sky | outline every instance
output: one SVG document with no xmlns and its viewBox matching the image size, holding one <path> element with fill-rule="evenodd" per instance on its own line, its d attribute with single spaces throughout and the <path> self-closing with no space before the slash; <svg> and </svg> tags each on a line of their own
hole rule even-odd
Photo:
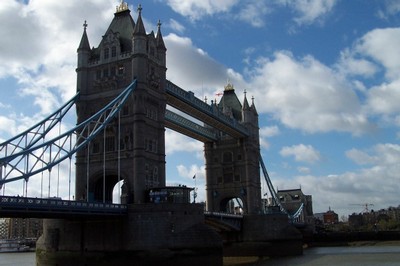
<svg viewBox="0 0 400 266">
<path fill-rule="evenodd" d="M 142 5 L 142 15 L 147 32 L 156 31 L 158 19 L 162 24 L 161 29 L 167 49 L 167 78 L 184 89 L 193 91 L 197 97 L 217 100 L 227 82 L 233 83 L 238 99 L 243 100 L 245 90 L 249 100 L 252 96 L 259 115 L 261 154 L 275 188 L 280 190 L 301 188 L 304 194 L 312 195 L 314 213 L 325 212 L 330 208 L 341 216 L 362 212 L 365 207 L 376 210 L 399 205 L 400 177 L 400 0 L 276 0 L 268 1 L 246 0 L 149 0 L 142 2 L 127 0 L 132 16 L 136 22 L 138 4 Z M 0 141 L 5 141 L 55 111 L 76 93 L 77 50 L 83 31 L 83 24 L 86 19 L 90 45 L 97 47 L 112 19 L 119 1 L 113 0 L 62 1 L 50 0 L 1 0 L 0 8 Z M 198 201 L 205 201 L 205 192 L 203 144 L 171 130 L 166 130 L 167 183 L 198 187 Z M 61 165 L 60 197 L 69 198 L 68 162 Z M 28 182 L 28 196 L 41 195 L 48 185 L 41 177 Z M 14 195 L 23 193 L 22 184 L 7 184 L 4 194 Z M 62 124 L 63 130 L 74 126 L 76 117 L 73 111 Z M 263 193 L 269 193 L 264 182 L 262 186 Z M 56 193 L 53 185 L 49 194 Z"/>
</svg>

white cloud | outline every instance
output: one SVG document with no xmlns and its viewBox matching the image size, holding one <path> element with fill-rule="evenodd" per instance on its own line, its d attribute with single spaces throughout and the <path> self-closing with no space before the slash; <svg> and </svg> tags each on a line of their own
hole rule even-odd
<svg viewBox="0 0 400 266">
<path fill-rule="evenodd" d="M 291 53 L 283 51 L 277 51 L 272 60 L 265 58 L 260 58 L 257 65 L 249 72 L 252 87 L 256 89 L 255 98 L 257 109 L 261 113 L 265 112 L 272 113 L 273 117 L 288 127 L 302 130 L 310 133 L 335 131 L 350 132 L 356 135 L 366 132 L 371 128 L 367 118 L 362 112 L 358 97 L 346 81 L 340 75 L 311 56 L 306 56 L 297 60 Z M 264 102 L 269 104 L 260 104 Z"/>
<path fill-rule="evenodd" d="M 400 48 L 396 44 L 400 42 L 400 28 L 386 28 L 384 29 L 376 29 L 372 30 L 364 35 L 359 41 L 355 48 L 354 47 L 355 51 L 365 56 L 371 58 L 383 66 L 386 73 L 386 76 L 390 79 L 397 79 L 400 68 Z"/>
<path fill-rule="evenodd" d="M 298 16 L 293 19 L 299 25 L 308 25 L 316 22 L 317 21 L 322 21 L 324 18 L 324 16 L 330 13 L 337 2 L 337 0 L 281 0 L 278 2 L 285 4 L 294 10 Z"/>
<path fill-rule="evenodd" d="M 166 130 L 165 132 L 166 152 L 166 156 L 171 155 L 177 152 L 187 152 L 192 153 L 194 152 L 199 155 L 197 157 L 203 158 L 204 157 L 203 152 L 203 143 L 199 141 L 194 140 L 179 133 L 171 130 Z"/>
<path fill-rule="evenodd" d="M 311 172 L 310 168 L 306 167 L 297 167 L 297 171 L 300 173 L 305 174 L 309 174 Z"/>
<path fill-rule="evenodd" d="M 167 79 L 174 81 L 177 85 L 186 90 L 195 92 L 198 98 L 204 98 L 205 95 L 209 99 L 214 99 L 214 95 L 222 90 L 228 79 L 234 84 L 245 84 L 242 80 L 241 75 L 215 61 L 202 50 L 194 46 L 190 38 L 184 37 L 180 37 L 175 34 L 170 34 L 163 38 L 168 48 L 168 56 L 167 65 L 168 69 L 167 74 Z M 184 71 L 184 70 L 192 69 L 194 71 Z"/>
<path fill-rule="evenodd" d="M 387 0 L 382 3 L 384 4 L 383 9 L 381 9 L 377 11 L 377 15 L 379 18 L 387 20 L 389 17 L 395 15 L 400 12 L 400 2 L 396 0 Z"/>
<path fill-rule="evenodd" d="M 368 115 L 373 116 L 377 115 L 381 116 L 382 120 L 386 120 L 390 123 L 395 123 L 396 117 L 400 110 L 398 103 L 400 100 L 400 79 L 398 75 L 400 68 L 400 48 L 395 44 L 400 42 L 400 28 L 387 28 L 383 29 L 375 29 L 368 32 L 357 41 L 351 49 L 345 49 L 341 54 L 341 58 L 336 66 L 341 74 L 351 77 L 353 75 L 359 75 L 364 78 L 372 78 L 381 73 L 385 75 L 382 83 L 373 85 L 369 88 L 360 81 L 355 81 L 354 86 L 360 90 L 366 98 L 363 108 Z M 368 79 L 364 82 L 368 83 Z"/>
<path fill-rule="evenodd" d="M 247 3 L 243 3 L 238 14 L 237 13 L 237 18 L 241 21 L 242 21 L 246 22 L 255 27 L 260 27 L 264 26 L 265 22 L 265 15 L 273 11 L 269 8 L 266 1 L 252 0 Z"/>
<path fill-rule="evenodd" d="M 219 0 L 221 1 L 204 0 L 200 1 L 196 0 L 167 0 L 168 5 L 176 12 L 184 16 L 188 16 L 192 20 L 197 20 L 204 16 L 208 15 L 212 15 L 218 13 L 227 12 L 235 5 L 240 1 L 238 0 Z"/>
<path fill-rule="evenodd" d="M 169 21 L 167 26 L 176 32 L 181 33 L 183 33 L 185 31 L 185 27 L 180 23 L 174 19 L 171 18 Z"/>
<path fill-rule="evenodd" d="M 259 133 L 261 137 L 266 137 L 264 138 L 271 137 L 281 134 L 280 133 L 279 127 L 275 125 L 276 126 L 269 126 L 260 128 Z"/>
<path fill-rule="evenodd" d="M 371 77 L 378 72 L 379 68 L 374 63 L 369 60 L 358 55 L 348 49 L 341 52 L 340 58 L 337 64 L 337 68 L 338 68 L 342 75 L 352 76 L 353 75 L 359 75 L 365 77 Z"/>
<path fill-rule="evenodd" d="M 104 25 L 94 23 L 92 28 L 90 21 L 96 22 L 100 19 L 112 19 L 112 13 L 108 11 L 115 7 L 115 2 L 110 0 L 94 1 L 84 1 L 72 0 L 67 2 L 57 1 L 30 1 L 26 4 L 19 1 L 9 0 L 4 0 L 0 9 L 0 24 L 5 25 L 14 25 L 10 27 L 0 27 L 0 34 L 8 37 L 0 39 L 0 54 L 2 59 L 0 63 L 0 77 L 14 76 L 21 85 L 23 96 L 28 96 L 34 99 L 34 103 L 40 107 L 42 113 L 46 114 L 74 95 L 76 88 L 76 75 L 74 71 L 76 67 L 76 50 L 82 34 L 82 25 L 84 20 L 88 20 L 89 24 L 88 32 L 90 36 L 96 36 L 96 42 L 106 29 L 101 29 Z M 55 99 L 57 93 L 61 93 L 62 99 Z"/>
<path fill-rule="evenodd" d="M 286 189 L 301 186 L 303 193 L 312 195 L 314 212 L 319 212 L 326 211 L 329 206 L 335 211 L 340 210 L 340 215 L 346 215 L 355 212 L 357 213 L 362 211 L 362 207 L 359 208 L 349 204 L 363 204 L 367 203 L 374 204 L 374 209 L 386 208 L 389 206 L 399 206 L 398 193 L 400 186 L 400 178 L 399 174 L 400 168 L 400 145 L 389 143 L 381 143 L 364 150 L 352 149 L 346 152 L 346 156 L 358 164 L 368 167 L 339 174 L 334 174 L 323 176 L 315 176 L 304 173 L 301 175 L 288 179 L 271 175 L 274 186 L 280 189 Z M 300 171 L 304 168 L 300 167 L 297 169 Z M 290 152 L 296 155 L 300 153 Z"/>
<path fill-rule="evenodd" d="M 321 158 L 320 153 L 314 148 L 310 145 L 298 144 L 300 145 L 287 146 L 282 148 L 280 152 L 280 155 L 284 157 L 293 156 L 294 156 L 295 161 L 302 162 L 313 163 L 319 161 Z"/>
<path fill-rule="evenodd" d="M 264 127 L 260 128 L 259 132 L 260 140 L 260 144 L 261 148 L 265 149 L 269 149 L 270 145 L 270 144 L 267 139 L 268 138 L 275 136 L 280 134 L 280 130 L 279 130 L 278 126 L 271 126 L 267 127 Z"/>
<path fill-rule="evenodd" d="M 383 144 L 377 144 L 370 149 L 366 151 L 356 149 L 352 149 L 346 152 L 346 156 L 351 159 L 357 163 L 362 165 L 365 164 L 373 164 L 377 165 L 390 167 L 397 164 L 400 160 L 400 145 L 388 143 Z"/>
<path fill-rule="evenodd" d="M 400 111 L 400 104 L 399 106 L 400 98 L 400 79 L 389 83 L 384 83 L 380 85 L 371 88 L 367 93 L 368 98 L 367 103 L 368 110 L 376 114 L 398 114 Z"/>
</svg>

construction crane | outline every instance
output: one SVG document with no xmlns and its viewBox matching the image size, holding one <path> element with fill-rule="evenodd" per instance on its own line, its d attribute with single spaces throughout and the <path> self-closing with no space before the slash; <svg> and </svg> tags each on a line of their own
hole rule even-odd
<svg viewBox="0 0 400 266">
<path fill-rule="evenodd" d="M 352 205 L 359 206 L 363 206 L 364 208 L 363 212 L 366 213 L 370 212 L 369 211 L 369 206 L 374 206 L 374 204 L 366 203 L 362 204 L 349 204 Z"/>
</svg>

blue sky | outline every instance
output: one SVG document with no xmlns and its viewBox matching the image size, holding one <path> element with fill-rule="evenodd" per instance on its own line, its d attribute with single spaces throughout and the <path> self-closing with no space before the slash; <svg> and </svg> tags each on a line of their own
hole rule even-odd
<svg viewBox="0 0 400 266">
<path fill-rule="evenodd" d="M 330 207 L 340 215 L 362 212 L 363 207 L 349 204 L 374 204 L 373 210 L 399 205 L 398 192 L 400 188 L 400 104 L 400 2 L 388 0 L 279 0 L 269 1 L 247 0 L 150 0 L 142 2 L 128 0 L 132 18 L 137 19 L 136 6 L 142 4 L 142 13 L 147 31 L 155 30 L 159 18 L 162 23 L 162 32 L 167 48 L 167 78 L 183 88 L 193 91 L 198 98 L 218 99 L 216 93 L 221 92 L 228 79 L 234 85 L 238 98 L 243 99 L 244 89 L 254 99 L 259 115 L 262 156 L 275 187 L 281 189 L 302 188 L 303 192 L 313 196 L 314 212 L 324 212 Z M 33 0 L 29 1 L 2 0 L 0 6 L 0 63 L 0 139 L 5 140 L 38 121 L 73 96 L 76 90 L 76 52 L 83 30 L 82 23 L 87 20 L 90 46 L 97 46 L 111 21 L 119 1 L 107 0 L 78 1 Z M 196 174 L 200 200 L 204 200 L 204 160 L 202 143 L 189 139 L 169 129 L 166 133 L 167 143 L 167 183 L 194 186 L 192 176 Z M 32 180 L 29 184 L 29 196 L 39 195 L 40 184 Z M 22 185 L 7 185 L 6 194 L 22 194 Z M 71 128 L 76 121 L 72 114 L 62 127 Z M 63 197 L 68 197 L 66 187 L 60 189 Z"/>
</svg>

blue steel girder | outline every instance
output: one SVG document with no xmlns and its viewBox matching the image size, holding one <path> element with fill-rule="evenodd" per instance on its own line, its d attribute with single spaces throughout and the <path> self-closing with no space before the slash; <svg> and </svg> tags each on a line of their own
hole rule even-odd
<svg viewBox="0 0 400 266">
<path fill-rule="evenodd" d="M 235 138 L 240 138 L 247 137 L 249 134 L 247 128 L 245 127 L 236 120 L 227 116 L 220 112 L 216 106 L 211 106 L 199 99 L 194 96 L 193 92 L 188 92 L 179 87 L 170 81 L 166 81 L 167 104 L 199 120 L 210 126 L 219 130 Z"/>
<path fill-rule="evenodd" d="M 136 88 L 136 79 L 130 85 L 113 100 L 91 117 L 78 125 L 74 128 L 44 143 L 29 148 L 22 152 L 13 155 L 12 160 L 0 162 L 0 189 L 6 183 L 22 179 L 28 180 L 32 176 L 43 171 L 47 170 L 51 171 L 52 167 L 60 163 L 64 160 L 73 156 L 76 152 L 89 144 L 91 140 L 97 136 L 113 119 L 120 110 L 133 90 Z"/>
<path fill-rule="evenodd" d="M 23 152 L 36 144 L 40 140 L 45 138 L 46 134 L 52 130 L 56 125 L 60 123 L 63 117 L 67 114 L 70 109 L 75 103 L 79 96 L 79 91 L 77 94 L 61 107 L 38 123 L 30 128 L 10 139 L 0 144 L 0 164 L 11 160 L 19 153 Z"/>
<path fill-rule="evenodd" d="M 216 132 L 211 129 L 200 125 L 190 120 L 167 109 L 165 115 L 165 126 L 173 130 L 181 133 L 185 135 L 203 142 L 215 141 L 218 140 Z"/>
</svg>

